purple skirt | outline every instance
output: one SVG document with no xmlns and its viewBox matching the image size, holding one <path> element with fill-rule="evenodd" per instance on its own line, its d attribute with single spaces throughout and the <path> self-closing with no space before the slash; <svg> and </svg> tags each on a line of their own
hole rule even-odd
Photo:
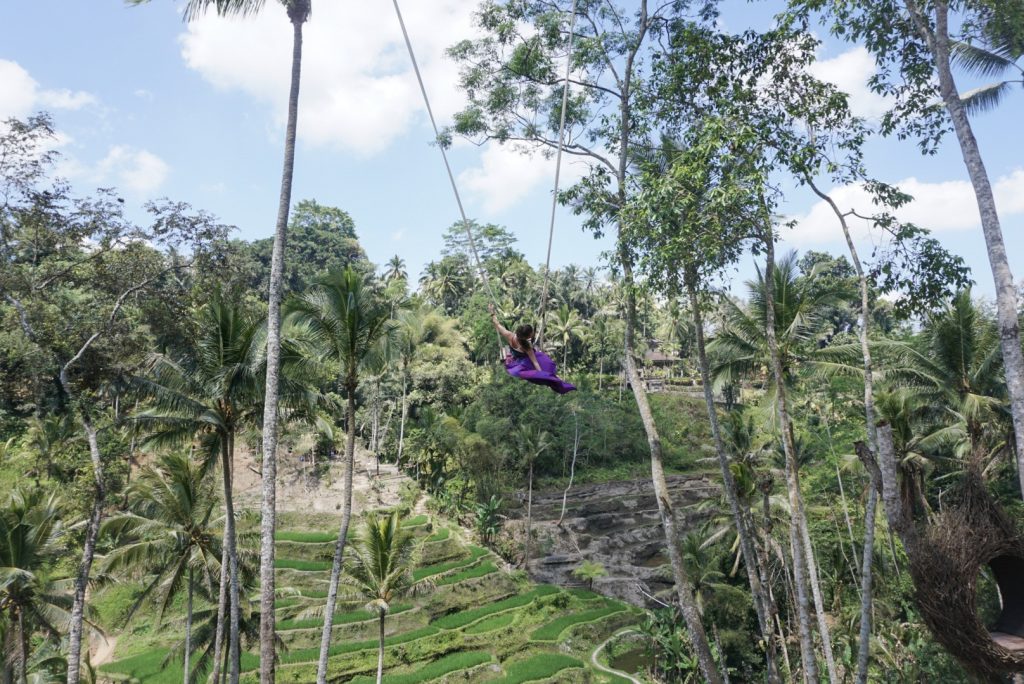
<svg viewBox="0 0 1024 684">
<path fill-rule="evenodd" d="M 510 376 L 526 380 L 530 383 L 547 386 L 560 395 L 576 390 L 575 386 L 559 378 L 556 374 L 556 364 L 544 352 L 535 349 L 534 352 L 541 370 L 535 370 L 529 358 L 517 358 L 511 354 L 507 354 L 504 361 L 506 370 Z"/>
</svg>

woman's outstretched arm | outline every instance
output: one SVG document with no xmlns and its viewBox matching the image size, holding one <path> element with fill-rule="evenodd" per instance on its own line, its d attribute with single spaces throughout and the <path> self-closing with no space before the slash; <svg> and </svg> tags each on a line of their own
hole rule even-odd
<svg viewBox="0 0 1024 684">
<path fill-rule="evenodd" d="M 511 345 L 514 334 L 503 326 L 501 324 L 498 320 L 493 304 L 489 304 L 488 309 L 490 313 L 492 323 L 500 336 L 504 339 Z"/>
</svg>

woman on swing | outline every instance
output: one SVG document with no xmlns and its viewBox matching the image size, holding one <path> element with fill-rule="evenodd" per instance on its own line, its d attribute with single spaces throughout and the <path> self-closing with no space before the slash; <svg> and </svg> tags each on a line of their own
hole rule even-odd
<svg viewBox="0 0 1024 684">
<path fill-rule="evenodd" d="M 506 371 L 512 376 L 536 384 L 547 386 L 557 393 L 564 394 L 577 389 L 574 385 L 559 378 L 556 374 L 557 366 L 545 353 L 535 346 L 534 341 L 535 332 L 533 326 L 526 324 L 518 326 L 514 332 L 508 330 L 498 321 L 493 304 L 488 307 L 491 316 L 491 320 L 499 335 L 508 343 L 510 352 L 504 359 Z"/>
</svg>

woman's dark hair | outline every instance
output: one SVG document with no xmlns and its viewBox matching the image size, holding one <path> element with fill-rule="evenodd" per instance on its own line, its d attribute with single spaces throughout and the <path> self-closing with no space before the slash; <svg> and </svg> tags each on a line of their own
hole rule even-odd
<svg viewBox="0 0 1024 684">
<path fill-rule="evenodd" d="M 517 327 L 515 331 L 515 335 L 519 344 L 523 351 L 526 351 L 532 348 L 532 339 L 534 335 L 534 330 L 533 325 L 525 324 Z"/>
</svg>

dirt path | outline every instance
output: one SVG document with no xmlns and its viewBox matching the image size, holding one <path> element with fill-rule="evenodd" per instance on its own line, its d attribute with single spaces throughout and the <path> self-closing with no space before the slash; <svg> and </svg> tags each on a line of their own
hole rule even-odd
<svg viewBox="0 0 1024 684">
<path fill-rule="evenodd" d="M 598 655 L 607 645 L 612 640 L 624 634 L 635 632 L 635 630 L 624 630 L 611 636 L 595 648 L 591 655 L 591 662 L 594 667 L 600 671 L 605 673 L 614 675 L 628 680 L 634 684 L 643 684 L 640 680 L 627 673 L 613 669 L 600 663 L 598 659 Z"/>
<path fill-rule="evenodd" d="M 112 662 L 114 653 L 118 642 L 118 638 L 113 636 L 101 637 L 93 643 L 90 655 L 90 662 L 94 667 L 106 664 Z"/>
</svg>

